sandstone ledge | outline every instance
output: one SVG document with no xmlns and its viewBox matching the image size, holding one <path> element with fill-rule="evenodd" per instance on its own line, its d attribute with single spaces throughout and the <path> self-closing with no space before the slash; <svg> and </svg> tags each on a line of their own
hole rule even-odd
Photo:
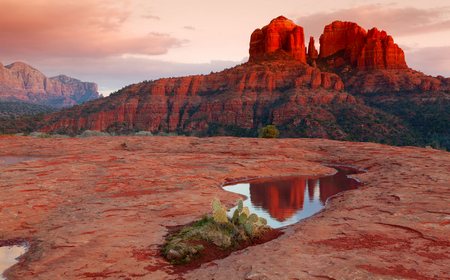
<svg viewBox="0 0 450 280">
<path fill-rule="evenodd" d="M 284 235 L 273 241 L 237 252 L 224 259 L 215 261 L 184 275 L 187 279 L 448 279 L 450 275 L 450 213 L 449 209 L 450 153 L 410 147 L 400 148 L 368 143 L 341 142 L 317 139 L 284 139 L 280 140 L 229 138 L 145 137 L 99 137 L 80 139 L 39 139 L 28 137 L 0 137 L 0 156 L 12 155 L 42 157 L 38 160 L 0 167 L 0 240 L 27 239 L 32 247 L 20 263 L 6 273 L 10 279 L 176 279 L 171 266 L 161 258 L 158 251 L 169 226 L 188 223 L 208 211 L 210 201 L 216 196 L 229 205 L 237 199 L 236 195 L 220 190 L 220 184 L 227 180 L 257 176 L 326 174 L 333 171 L 319 163 L 336 163 L 352 165 L 366 169 L 367 173 L 355 175 L 366 184 L 360 189 L 343 193 L 331 200 L 326 209 L 309 219 L 286 229 Z"/>
</svg>

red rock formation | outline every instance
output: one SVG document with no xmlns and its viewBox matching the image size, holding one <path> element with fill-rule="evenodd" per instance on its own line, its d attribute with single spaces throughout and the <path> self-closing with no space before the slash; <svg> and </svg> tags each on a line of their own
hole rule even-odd
<svg viewBox="0 0 450 280">
<path fill-rule="evenodd" d="M 308 47 L 308 57 L 312 60 L 316 60 L 318 57 L 318 52 L 316 48 L 315 49 L 315 44 L 314 37 L 311 36 L 310 39 Z"/>
<path fill-rule="evenodd" d="M 356 24 L 357 23 L 336 21 L 326 26 L 323 33 L 320 37 L 320 51 L 319 58 L 326 58 L 335 54 L 341 51 L 345 51 L 345 55 L 351 64 L 355 64 L 364 45 L 367 32 L 361 27 Z"/>
<path fill-rule="evenodd" d="M 18 100 L 33 103 L 48 105 L 54 107 L 63 107 L 75 105 L 87 101 L 98 98 L 97 85 L 93 83 L 87 83 L 62 75 L 56 77 L 48 78 L 38 70 L 24 63 L 18 62 L 5 66 L 0 64 L 0 100 Z"/>
<path fill-rule="evenodd" d="M 272 20 L 269 25 L 266 26 L 261 29 L 257 29 L 252 33 L 250 43 L 250 51 L 249 49 L 250 56 L 249 61 L 256 61 L 265 58 L 269 55 L 279 51 L 283 51 L 290 55 L 295 59 L 306 64 L 306 51 L 304 39 L 304 33 L 303 28 L 297 25 L 283 16 L 277 18 Z"/>
<path fill-rule="evenodd" d="M 357 61 L 357 68 L 360 70 L 385 69 L 407 69 L 407 67 L 404 55 L 403 50 L 399 48 L 397 44 L 395 44 L 393 38 L 384 31 L 380 31 L 374 27 L 367 33 L 366 41 Z"/>
<path fill-rule="evenodd" d="M 356 102 L 351 98 L 347 98 L 347 94 L 339 92 L 345 87 L 342 81 L 336 74 L 324 72 L 294 60 L 280 62 L 276 61 L 263 62 L 256 64 L 246 64 L 214 74 L 165 79 L 133 85 L 126 88 L 119 94 L 90 103 L 89 106 L 75 108 L 70 111 L 50 115 L 46 120 L 51 124 L 43 129 L 49 131 L 66 130 L 70 131 L 91 130 L 107 130 L 119 123 L 126 123 L 130 129 L 157 131 L 206 131 L 210 123 L 252 129 L 261 124 L 261 120 L 268 111 L 273 113 L 273 120 L 279 123 L 284 123 L 297 116 L 288 114 L 280 116 L 274 104 L 292 99 L 287 109 L 282 105 L 283 110 L 295 112 L 307 104 L 329 104 L 333 102 Z"/>
<path fill-rule="evenodd" d="M 328 60 L 328 63 L 335 67 L 340 67 L 346 62 L 359 70 L 394 69 L 407 69 L 403 51 L 395 44 L 392 37 L 387 35 L 386 31 L 380 31 L 374 28 L 367 32 L 355 23 L 336 21 L 324 27 L 324 32 L 320 38 L 320 58 Z"/>
<path fill-rule="evenodd" d="M 368 72 L 362 71 L 355 73 L 346 79 L 345 84 L 348 91 L 358 93 L 370 93 L 405 92 L 417 92 L 450 91 L 450 79 L 448 78 L 427 76 L 420 72 L 409 69 L 392 69 L 388 70 L 376 70 Z"/>
<path fill-rule="evenodd" d="M 154 132 L 162 131 L 206 134 L 204 133 L 221 134 L 216 130 L 228 128 L 255 132 L 260 126 L 270 123 L 283 127 L 302 128 L 308 136 L 323 137 L 345 138 L 345 130 L 339 130 L 335 108 L 349 104 L 354 105 L 355 110 L 346 108 L 359 117 L 374 114 L 369 107 L 359 104 L 356 98 L 350 94 L 343 92 L 344 83 L 337 74 L 322 71 L 320 67 L 312 67 L 306 64 L 306 55 L 303 38 L 303 29 L 284 17 L 278 17 L 261 29 L 255 30 L 251 36 L 249 62 L 214 74 L 164 79 L 132 85 L 107 98 L 88 103 L 89 104 L 47 116 L 43 131 L 79 132 L 87 129 L 116 131 L 117 127 L 125 127 L 131 130 L 146 130 Z M 450 86 L 448 80 L 428 77 L 418 73 L 414 74 L 414 81 L 409 83 L 403 76 L 407 69 L 390 69 L 405 67 L 404 58 L 401 51 L 385 33 L 372 30 L 367 34 L 365 30 L 353 23 L 345 22 L 335 22 L 325 28 L 324 34 L 320 37 L 321 45 L 318 66 L 331 59 L 334 66 L 350 64 L 350 67 L 375 70 L 370 72 L 360 71 L 352 75 L 345 75 L 346 88 L 358 93 L 368 92 L 385 91 L 438 90 Z M 316 57 L 313 39 L 310 39 L 309 57 Z"/>
</svg>

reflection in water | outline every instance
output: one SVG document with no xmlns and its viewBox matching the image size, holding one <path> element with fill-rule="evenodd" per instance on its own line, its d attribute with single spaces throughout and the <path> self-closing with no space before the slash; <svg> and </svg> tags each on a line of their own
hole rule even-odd
<svg viewBox="0 0 450 280">
<path fill-rule="evenodd" d="M 276 228 L 288 225 L 295 223 L 320 211 L 324 206 L 328 198 L 340 192 L 351 189 L 355 189 L 359 184 L 356 180 L 347 177 L 351 172 L 347 170 L 341 170 L 337 174 L 320 178 L 302 177 L 272 178 L 252 181 L 249 183 L 242 183 L 223 187 L 228 191 L 244 195 L 248 198 L 243 202 L 251 211 L 267 219 L 270 226 Z M 235 208 L 232 208 L 229 213 L 233 212 Z"/>
<path fill-rule="evenodd" d="M 4 271 L 5 271 L 12 266 L 18 262 L 17 258 L 24 254 L 26 251 L 26 246 L 3 246 L 5 247 L 0 247 L 0 279 L 5 279 L 3 276 Z"/>
</svg>

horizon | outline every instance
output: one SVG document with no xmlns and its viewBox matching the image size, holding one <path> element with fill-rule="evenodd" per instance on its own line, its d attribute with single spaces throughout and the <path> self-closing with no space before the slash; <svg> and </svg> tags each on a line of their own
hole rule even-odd
<svg viewBox="0 0 450 280">
<path fill-rule="evenodd" d="M 173 1 L 154 0 L 151 4 L 141 0 L 118 1 L 104 0 L 93 5 L 86 0 L 76 1 L 36 0 L 32 4 L 4 0 L 0 2 L 0 37 L 9 44 L 0 47 L 0 61 L 4 66 L 19 61 L 25 62 L 49 76 L 66 75 L 85 81 L 94 82 L 99 85 L 99 92 L 106 95 L 124 86 L 145 80 L 200 74 L 219 71 L 247 61 L 250 36 L 254 29 L 264 27 L 274 18 L 283 15 L 304 28 L 306 45 L 310 36 L 314 36 L 318 48 L 319 38 L 325 25 L 335 20 L 352 21 L 368 30 L 374 27 L 385 30 L 404 51 L 409 67 L 429 75 L 450 76 L 450 42 L 441 38 L 450 38 L 450 6 L 446 1 L 434 0 L 426 2 L 412 1 L 404 4 L 387 1 L 345 1 L 338 3 L 326 0 L 319 8 L 308 2 L 287 0 L 280 4 L 251 1 L 238 4 L 236 0 L 226 3 L 212 3 L 202 0 L 195 0 L 189 5 L 190 13 L 185 13 L 187 5 L 175 5 Z M 253 7 L 258 7 L 258 13 L 247 13 Z"/>
</svg>

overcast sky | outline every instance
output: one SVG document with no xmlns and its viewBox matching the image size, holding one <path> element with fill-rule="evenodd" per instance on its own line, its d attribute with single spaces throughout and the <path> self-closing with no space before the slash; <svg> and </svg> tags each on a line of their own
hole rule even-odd
<svg viewBox="0 0 450 280">
<path fill-rule="evenodd" d="M 405 51 L 408 65 L 427 74 L 450 76 L 450 4 L 449 0 L 370 1 L 340 0 L 301 1 L 297 0 L 229 0 L 225 1 L 203 0 L 32 0 L 28 1 L 10 0 L 0 0 L 0 62 L 6 65 L 15 61 L 25 61 L 50 76 L 63 73 L 87 81 L 97 82 L 102 93 L 108 93 L 131 83 L 158 78 L 219 71 L 247 60 L 250 33 L 255 29 L 264 26 L 273 18 L 283 14 L 305 28 L 306 37 L 315 36 L 317 43 L 324 26 L 335 20 L 353 21 L 367 29 L 375 27 L 386 30 Z"/>
</svg>

